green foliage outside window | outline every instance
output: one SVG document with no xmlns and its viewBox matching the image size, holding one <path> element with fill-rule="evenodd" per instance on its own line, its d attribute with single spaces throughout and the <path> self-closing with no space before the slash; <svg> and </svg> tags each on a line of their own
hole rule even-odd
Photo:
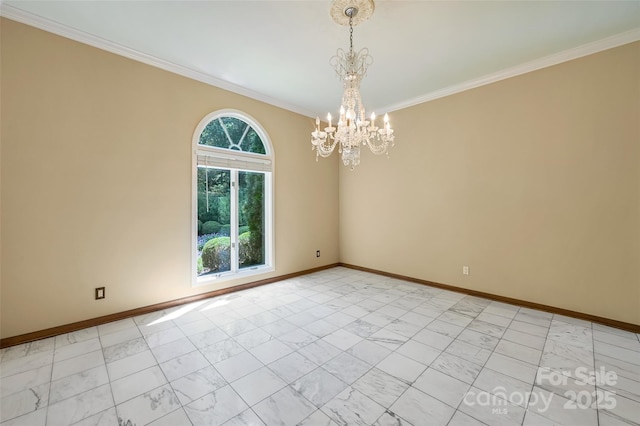
<svg viewBox="0 0 640 426">
<path fill-rule="evenodd" d="M 242 212 L 249 228 L 249 233 L 247 251 L 245 261 L 241 266 L 247 266 L 263 264 L 264 262 L 264 174 L 247 172 L 242 172 L 240 175 L 242 189 L 242 178 L 245 177 L 246 190 L 244 195 L 241 199 Z"/>
<path fill-rule="evenodd" d="M 230 268 L 230 237 L 218 237 L 210 240 L 204 245 L 201 256 L 203 267 L 211 271 L 219 272 L 228 271 Z"/>
</svg>

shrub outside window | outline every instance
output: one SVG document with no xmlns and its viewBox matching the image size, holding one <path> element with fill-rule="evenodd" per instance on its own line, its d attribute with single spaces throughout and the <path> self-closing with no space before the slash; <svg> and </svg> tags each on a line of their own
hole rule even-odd
<svg viewBox="0 0 640 426">
<path fill-rule="evenodd" d="M 273 152 L 266 133 L 251 117 L 238 111 L 224 110 L 207 115 L 198 125 L 193 140 L 194 149 L 193 170 L 193 272 L 194 284 L 205 284 L 215 280 L 221 280 L 273 271 L 272 222 L 272 182 Z"/>
</svg>

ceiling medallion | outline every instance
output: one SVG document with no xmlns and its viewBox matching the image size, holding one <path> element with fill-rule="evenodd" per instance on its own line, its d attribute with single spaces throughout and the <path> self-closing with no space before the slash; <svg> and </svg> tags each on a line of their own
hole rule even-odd
<svg viewBox="0 0 640 426">
<path fill-rule="evenodd" d="M 353 27 L 366 20 L 372 15 L 375 8 L 373 0 L 334 0 L 331 6 L 330 14 L 335 22 L 341 25 L 348 25 L 350 29 L 350 44 L 347 52 L 340 48 L 330 60 L 330 64 L 334 67 L 336 73 L 343 83 L 343 94 L 337 127 L 333 127 L 331 114 L 326 115 L 328 126 L 321 130 L 319 117 L 316 118 L 316 126 L 312 134 L 312 147 L 316 152 L 316 161 L 321 157 L 328 157 L 338 145 L 344 165 L 353 170 L 360 162 L 360 145 L 368 146 L 373 153 L 378 155 L 388 153 L 388 148 L 394 144 L 393 130 L 390 125 L 388 115 L 384 115 L 382 127 L 375 126 L 375 113 L 367 120 L 359 91 L 360 83 L 366 74 L 367 68 L 373 61 L 366 47 L 356 53 L 353 48 Z"/>
<path fill-rule="evenodd" d="M 375 6 L 373 0 L 334 0 L 331 5 L 330 14 L 332 18 L 337 24 L 345 26 L 350 25 L 350 14 L 346 12 L 349 9 L 355 9 L 356 13 L 352 17 L 352 25 L 355 26 L 369 19 L 375 10 Z"/>
</svg>

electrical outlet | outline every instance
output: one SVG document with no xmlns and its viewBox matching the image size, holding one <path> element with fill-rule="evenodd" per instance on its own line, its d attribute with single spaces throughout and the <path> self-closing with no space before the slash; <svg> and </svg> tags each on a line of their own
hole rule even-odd
<svg viewBox="0 0 640 426">
<path fill-rule="evenodd" d="M 320 256 L 320 250 L 317 250 L 316 253 L 316 257 L 319 258 Z"/>
<path fill-rule="evenodd" d="M 462 271 L 463 275 L 467 275 L 471 274 L 469 272 L 469 266 L 463 266 Z"/>
<path fill-rule="evenodd" d="M 95 288 L 95 298 L 96 300 L 105 298 L 105 287 L 97 287 L 99 288 Z"/>
</svg>

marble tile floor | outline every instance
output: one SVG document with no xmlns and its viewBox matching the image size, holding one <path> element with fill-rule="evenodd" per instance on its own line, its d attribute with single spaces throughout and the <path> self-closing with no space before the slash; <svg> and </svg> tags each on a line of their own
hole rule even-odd
<svg viewBox="0 0 640 426">
<path fill-rule="evenodd" d="M 142 426 L 219 425 L 451 425 L 640 425 L 640 336 L 614 328 L 340 267 L 139 317 L 123 320 L 1 350 L 0 357 L 1 426 L 80 425 Z"/>
</svg>

